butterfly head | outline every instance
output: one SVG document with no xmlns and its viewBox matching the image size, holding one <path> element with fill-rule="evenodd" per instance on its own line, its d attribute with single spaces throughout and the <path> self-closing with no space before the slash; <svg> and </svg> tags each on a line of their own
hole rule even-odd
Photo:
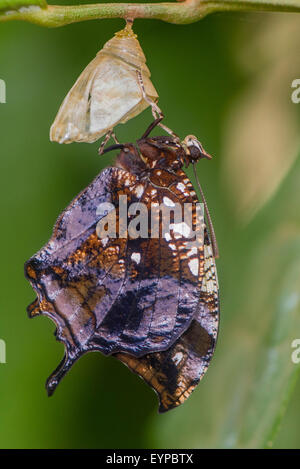
<svg viewBox="0 0 300 469">
<path fill-rule="evenodd" d="M 203 158 L 212 159 L 212 156 L 206 152 L 202 145 L 196 137 L 192 135 L 187 135 L 189 136 L 186 136 L 182 143 L 182 145 L 184 149 L 189 162 L 194 163 L 198 161 L 199 159 Z"/>
<path fill-rule="evenodd" d="M 199 159 L 204 158 L 210 159 L 212 158 L 204 149 L 202 145 L 196 137 L 192 135 L 188 135 L 180 144 L 179 140 L 170 137 L 164 136 L 149 138 L 143 138 L 138 140 L 136 145 L 131 143 L 113 145 L 105 149 L 102 154 L 118 149 L 121 150 L 116 159 L 116 166 L 135 174 L 140 174 L 147 170 L 161 167 L 176 170 L 190 163 L 196 163 Z"/>
</svg>

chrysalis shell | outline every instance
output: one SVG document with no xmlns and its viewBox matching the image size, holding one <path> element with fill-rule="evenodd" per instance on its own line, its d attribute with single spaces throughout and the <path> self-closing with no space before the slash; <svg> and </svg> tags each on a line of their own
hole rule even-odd
<svg viewBox="0 0 300 469">
<path fill-rule="evenodd" d="M 116 33 L 114 37 L 106 43 L 97 55 L 81 74 L 65 98 L 50 129 L 50 140 L 61 143 L 82 142 L 92 143 L 104 135 L 118 124 L 123 123 L 139 114 L 150 104 L 144 99 L 138 78 L 137 71 L 141 73 L 146 95 L 150 101 L 157 102 L 158 95 L 150 80 L 150 72 L 146 64 L 146 59 L 138 40 L 129 22 L 124 29 Z"/>
</svg>

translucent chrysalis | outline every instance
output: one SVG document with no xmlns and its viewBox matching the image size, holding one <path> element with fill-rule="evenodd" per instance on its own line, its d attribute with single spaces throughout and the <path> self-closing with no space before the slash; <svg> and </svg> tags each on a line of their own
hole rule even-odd
<svg viewBox="0 0 300 469">
<path fill-rule="evenodd" d="M 150 72 L 146 64 L 146 59 L 138 40 L 132 29 L 132 25 L 128 22 L 124 29 L 116 33 L 114 37 L 106 43 L 97 55 L 81 74 L 65 98 L 50 129 L 50 140 L 61 143 L 84 142 L 92 143 L 111 131 L 117 124 L 125 122 L 139 114 L 150 105 L 154 105 L 158 99 L 158 95 L 150 79 Z M 142 79 L 144 94 L 141 88 L 140 79 Z"/>
</svg>

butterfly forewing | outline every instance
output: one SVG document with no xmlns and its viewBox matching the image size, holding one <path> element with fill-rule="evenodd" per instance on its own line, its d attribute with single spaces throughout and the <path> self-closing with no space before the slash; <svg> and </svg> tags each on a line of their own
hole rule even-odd
<svg viewBox="0 0 300 469">
<path fill-rule="evenodd" d="M 120 195 L 127 196 L 128 206 L 132 203 L 142 203 L 147 207 L 168 204 L 196 201 L 195 194 L 188 187 L 189 182 L 182 170 L 175 173 L 162 170 L 153 175 L 153 179 L 141 180 L 136 176 L 119 168 L 107 168 L 74 200 L 57 221 L 51 241 L 26 264 L 26 272 L 38 294 L 40 304 L 39 313 L 50 316 L 57 324 L 57 338 L 66 344 L 67 359 L 62 364 L 69 364 L 87 351 L 98 350 L 105 354 L 127 353 L 136 357 L 168 349 L 186 330 L 197 313 L 200 293 L 200 285 L 204 271 L 204 249 L 202 244 L 195 252 L 185 248 L 185 239 L 179 236 L 176 230 L 157 238 L 99 238 L 96 229 L 101 216 L 97 215 L 99 204 L 111 203 L 116 207 L 117 227 L 119 220 L 118 201 Z M 30 307 L 31 316 L 38 313 L 36 303 Z M 191 267 L 192 259 L 197 260 L 197 269 Z M 161 230 L 162 221 L 160 217 L 159 226 Z"/>
</svg>

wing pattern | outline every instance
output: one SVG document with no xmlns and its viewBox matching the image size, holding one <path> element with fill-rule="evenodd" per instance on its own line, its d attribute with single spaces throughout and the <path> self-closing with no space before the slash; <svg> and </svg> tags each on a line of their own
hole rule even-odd
<svg viewBox="0 0 300 469">
<path fill-rule="evenodd" d="M 138 358 L 122 353 L 115 354 L 116 358 L 123 362 L 134 372 L 140 376 L 157 392 L 160 402 L 159 412 L 165 412 L 183 403 L 190 395 L 204 375 L 212 358 L 217 338 L 219 318 L 219 290 L 215 262 L 209 237 L 206 231 L 204 250 L 205 255 L 204 264 L 204 275 L 201 287 L 201 295 L 198 307 L 197 313 L 186 332 L 166 351 L 151 354 Z"/>
<path fill-rule="evenodd" d="M 166 408 L 181 401 L 186 396 L 204 371 L 215 341 L 215 330 L 206 315 L 216 315 L 216 301 L 211 305 L 211 289 L 214 289 L 214 266 L 212 258 L 208 254 L 210 246 L 208 240 L 196 249 L 186 249 L 186 240 L 175 228 L 167 235 L 156 238 L 98 238 L 97 225 L 103 215 L 97 215 L 97 209 L 100 203 L 112 203 L 116 208 L 117 227 L 119 223 L 119 195 L 126 195 L 129 203 L 143 204 L 147 207 L 188 202 L 197 204 L 197 197 L 190 182 L 183 171 L 153 170 L 147 179 L 141 179 L 136 175 L 119 168 L 106 168 L 67 208 L 58 219 L 49 243 L 27 262 L 24 269 L 39 297 L 28 309 L 30 317 L 43 314 L 53 319 L 57 326 L 56 337 L 64 343 L 66 352 L 62 362 L 48 380 L 48 393 L 52 393 L 60 380 L 78 358 L 87 351 L 98 350 L 105 354 L 114 354 L 147 380 L 162 396 L 162 405 Z M 127 224 L 131 223 L 132 217 L 128 216 Z M 162 221 L 160 216 L 158 222 L 160 230 Z M 195 225 L 195 212 L 191 217 Z M 177 380 L 182 374 L 182 381 Z M 181 353 L 184 358 L 181 364 Z"/>
</svg>

